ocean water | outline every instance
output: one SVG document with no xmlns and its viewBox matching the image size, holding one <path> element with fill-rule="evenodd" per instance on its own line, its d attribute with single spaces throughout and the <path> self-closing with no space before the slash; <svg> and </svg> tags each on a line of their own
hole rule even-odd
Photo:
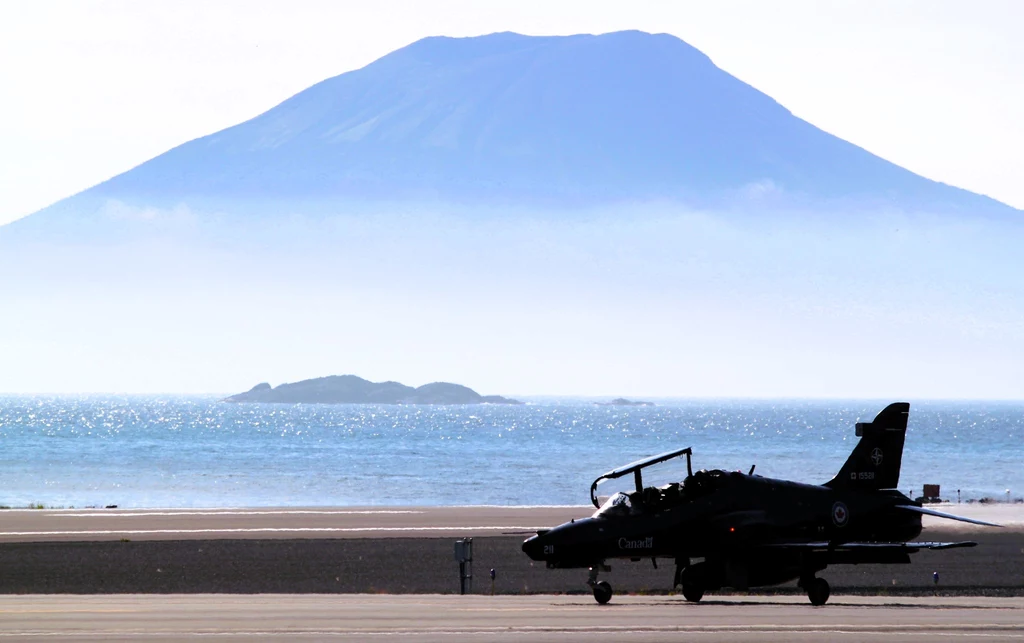
<svg viewBox="0 0 1024 643">
<path fill-rule="evenodd" d="M 584 401 L 542 401 L 521 406 L 231 405 L 206 397 L 0 397 L 0 505 L 175 507 L 410 505 L 543 505 L 588 503 L 590 483 L 601 473 L 639 458 L 688 445 L 694 448 L 694 468 L 755 469 L 763 475 L 821 484 L 835 475 L 855 443 L 854 422 L 871 420 L 887 402 L 847 401 L 664 401 L 653 407 L 608 407 Z M 945 498 L 968 498 L 1024 496 L 1024 403 L 960 402 L 912 402 L 900 487 L 918 496 L 924 483 L 940 484 Z M 649 483 L 682 479 L 685 461 L 660 467 Z"/>
</svg>

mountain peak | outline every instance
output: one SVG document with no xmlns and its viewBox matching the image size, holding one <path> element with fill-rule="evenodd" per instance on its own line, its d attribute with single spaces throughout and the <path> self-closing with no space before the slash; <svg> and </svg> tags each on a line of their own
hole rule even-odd
<svg viewBox="0 0 1024 643">
<path fill-rule="evenodd" d="M 260 201 L 344 204 L 425 200 L 476 205 L 544 205 L 547 209 L 619 202 L 671 201 L 699 207 L 765 197 L 764 185 L 775 199 L 812 205 L 837 202 L 891 206 L 911 210 L 1012 212 L 996 201 L 920 177 L 798 119 L 776 101 L 716 67 L 706 55 L 672 35 L 623 31 L 597 35 L 531 36 L 508 32 L 466 38 L 430 37 L 415 42 L 360 69 L 324 80 L 251 120 L 182 145 L 92 189 L 57 208 L 87 210 L 110 200 L 146 206 L 215 201 L 220 204 Z"/>
</svg>

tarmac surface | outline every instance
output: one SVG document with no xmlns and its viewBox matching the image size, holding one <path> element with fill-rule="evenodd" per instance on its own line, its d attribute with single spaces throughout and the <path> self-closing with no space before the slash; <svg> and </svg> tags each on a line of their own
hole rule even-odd
<svg viewBox="0 0 1024 643">
<path fill-rule="evenodd" d="M 489 570 L 496 569 L 495 594 L 586 593 L 585 570 L 551 569 L 528 559 L 521 551 L 521 542 L 535 531 L 592 512 L 592 508 L 578 507 L 431 507 L 169 510 L 0 510 L 0 594 L 253 594 L 354 593 L 443 594 L 459 592 L 458 566 L 453 557 L 454 539 L 474 537 L 474 583 L 470 593 L 491 593 Z M 960 513 L 1008 522 L 1007 528 L 992 528 L 941 521 L 942 529 L 927 525 L 919 540 L 976 540 L 978 547 L 916 553 L 910 565 L 832 565 L 822 574 L 833 587 L 833 596 L 856 594 L 927 595 L 938 591 L 949 595 L 1024 596 L 1024 531 L 1018 523 L 1023 505 L 1004 505 L 1001 516 L 992 516 L 993 507 L 962 505 Z M 672 565 L 615 560 L 612 572 L 601 576 L 619 593 L 666 593 L 671 589 Z M 754 593 L 803 594 L 791 583 L 779 587 L 759 589 Z M 940 573 L 940 585 L 934 585 L 932 572 Z"/>
<path fill-rule="evenodd" d="M 978 540 L 979 547 L 916 554 L 911 565 L 832 566 L 822 574 L 834 588 L 828 606 L 812 607 L 793 583 L 744 595 L 710 594 L 698 605 L 668 593 L 672 569 L 615 560 L 613 573 L 602 574 L 617 590 L 611 604 L 599 607 L 586 590 L 584 570 L 550 570 L 525 558 L 519 545 L 533 531 L 592 513 L 591 507 L 437 507 L 139 510 L 124 509 L 0 510 L 0 643 L 4 640 L 175 641 L 211 638 L 230 640 L 381 640 L 398 636 L 402 642 L 517 641 L 926 641 L 949 640 L 1024 641 L 1024 533 L 1021 506 L 975 507 L 964 505 L 940 509 L 1009 525 L 1003 530 L 926 518 L 921 540 Z M 452 556 L 453 539 L 473 536 L 475 579 L 469 596 L 459 596 L 458 566 Z M 933 585 L 932 571 L 941 571 L 941 585 Z M 487 572 L 498 570 L 493 585 Z"/>
<path fill-rule="evenodd" d="M 530 533 L 594 513 L 592 506 L 514 507 L 472 506 L 468 507 L 394 507 L 173 509 L 60 509 L 56 510 L 14 509 L 0 511 L 0 542 L 96 541 L 121 539 L 146 540 L 317 538 L 446 537 L 483 536 L 514 532 Z"/>
<path fill-rule="evenodd" d="M 796 597 L 719 597 L 693 605 L 678 597 L 616 597 L 610 605 L 600 606 L 584 596 L 498 596 L 266 595 L 244 596 L 212 595 L 113 595 L 105 596 L 0 596 L 0 639 L 83 641 L 181 641 L 198 639 L 317 641 L 321 640 L 382 641 L 394 638 L 408 643 L 478 641 L 639 641 L 869 641 L 932 642 L 940 640 L 1024 641 L 1024 598 L 929 597 L 925 598 L 838 597 L 823 607 L 812 607 Z"/>
<path fill-rule="evenodd" d="M 446 537 L 487 536 L 534 531 L 593 514 L 593 506 L 511 506 L 291 508 L 146 509 L 0 509 L 0 542 L 93 541 L 129 539 L 145 540 L 317 538 Z M 1024 530 L 1024 504 L 929 505 L 942 511 L 999 523 L 1016 530 Z M 978 531 L 978 526 L 926 516 L 922 520 L 925 527 Z"/>
</svg>

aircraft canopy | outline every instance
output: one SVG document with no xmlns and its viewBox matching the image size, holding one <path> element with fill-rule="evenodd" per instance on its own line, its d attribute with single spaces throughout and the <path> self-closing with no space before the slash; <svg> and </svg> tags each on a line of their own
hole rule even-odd
<svg viewBox="0 0 1024 643">
<path fill-rule="evenodd" d="M 641 471 L 645 468 L 680 456 L 685 455 L 687 460 L 687 470 L 688 476 L 692 476 L 692 469 L 691 458 L 692 452 L 691 448 L 687 448 L 666 452 L 658 455 L 636 461 L 608 472 L 600 476 L 591 485 L 591 499 L 594 506 L 600 508 L 596 493 L 597 488 L 600 483 L 606 480 L 619 478 L 632 473 L 634 477 L 637 492 L 643 492 L 643 485 Z"/>
<path fill-rule="evenodd" d="M 618 492 L 608 498 L 593 515 L 593 517 L 617 517 L 629 515 L 632 511 L 632 503 L 628 494 L 622 492 Z"/>
</svg>

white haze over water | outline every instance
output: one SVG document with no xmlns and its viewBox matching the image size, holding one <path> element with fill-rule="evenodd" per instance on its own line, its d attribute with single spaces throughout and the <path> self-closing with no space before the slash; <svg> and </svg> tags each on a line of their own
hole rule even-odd
<svg viewBox="0 0 1024 643">
<path fill-rule="evenodd" d="M 11 392 L 239 392 L 261 381 L 278 383 L 343 372 L 414 385 L 441 380 L 465 384 L 484 394 L 763 397 L 1021 399 L 1024 372 L 1024 223 L 881 211 L 771 212 L 746 205 L 727 212 L 692 211 L 665 204 L 639 204 L 596 211 L 563 212 L 398 206 L 383 212 L 338 215 L 310 206 L 286 216 L 259 203 L 241 215 L 186 204 L 161 210 L 110 202 L 95 221 L 65 234 L 63 242 L 10 227 L 0 237 L 0 306 L 0 364 L 0 390 Z"/>
</svg>

